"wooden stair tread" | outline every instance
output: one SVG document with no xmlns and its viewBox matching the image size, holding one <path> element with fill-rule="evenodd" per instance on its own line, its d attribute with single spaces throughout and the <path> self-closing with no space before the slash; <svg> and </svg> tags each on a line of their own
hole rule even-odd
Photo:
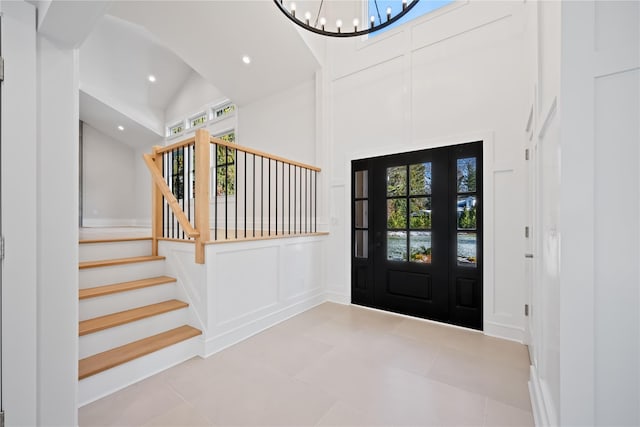
<svg viewBox="0 0 640 427">
<path fill-rule="evenodd" d="M 176 279 L 168 276 L 160 276 L 158 277 L 150 278 L 101 286 L 82 289 L 79 290 L 79 300 L 108 295 L 116 293 L 129 291 L 154 286 L 169 283 L 176 282 Z"/>
<path fill-rule="evenodd" d="M 81 269 L 111 266 L 127 264 L 134 263 L 147 262 L 152 261 L 163 260 L 166 258 L 163 256 L 140 256 L 136 257 L 133 257 L 93 261 L 85 261 L 79 263 L 79 268 Z"/>
<path fill-rule="evenodd" d="M 80 239 L 78 244 L 108 243 L 126 242 L 137 241 L 144 241 L 146 240 L 151 241 L 152 237 L 116 237 L 112 238 L 106 238 L 84 239 Z"/>
<path fill-rule="evenodd" d="M 111 314 L 90 319 L 79 322 L 79 335 L 81 336 L 124 324 L 172 311 L 188 307 L 187 303 L 174 299 L 158 303 L 149 305 Z"/>
<path fill-rule="evenodd" d="M 203 334 L 200 330 L 187 325 L 180 327 L 146 338 L 79 360 L 79 379 L 83 379 L 143 356 L 188 339 Z"/>
</svg>

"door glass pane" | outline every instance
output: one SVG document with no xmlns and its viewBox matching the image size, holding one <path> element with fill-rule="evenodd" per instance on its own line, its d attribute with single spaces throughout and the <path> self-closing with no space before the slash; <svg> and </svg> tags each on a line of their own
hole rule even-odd
<svg viewBox="0 0 640 427">
<path fill-rule="evenodd" d="M 412 231 L 410 234 L 410 261 L 417 263 L 431 263 L 431 254 L 432 250 L 431 241 L 431 232 L 418 232 Z"/>
<path fill-rule="evenodd" d="M 391 231 L 387 233 L 387 259 L 391 261 L 407 261 L 407 233 L 398 231 Z"/>
<path fill-rule="evenodd" d="M 410 229 L 431 229 L 431 197 L 424 197 L 420 198 L 410 198 Z"/>
<path fill-rule="evenodd" d="M 457 215 L 458 229 L 467 229 L 476 230 L 476 215 L 477 211 L 476 204 L 477 200 L 475 195 L 473 196 L 457 196 Z"/>
<path fill-rule="evenodd" d="M 409 173 L 410 195 L 426 195 L 431 194 L 431 162 L 426 162 L 424 163 L 410 165 L 409 169 Z"/>
<path fill-rule="evenodd" d="M 477 262 L 477 234 L 474 232 L 457 232 L 457 259 L 458 265 L 476 266 Z"/>
<path fill-rule="evenodd" d="M 392 229 L 401 229 L 407 227 L 406 217 L 407 211 L 407 200 L 403 198 L 404 199 L 387 199 L 387 228 Z"/>
<path fill-rule="evenodd" d="M 368 200 L 355 201 L 355 228 L 368 228 Z"/>
<path fill-rule="evenodd" d="M 355 198 L 368 198 L 368 171 L 364 170 L 365 171 L 357 171 L 355 174 Z"/>
<path fill-rule="evenodd" d="M 394 167 L 387 168 L 387 196 L 405 196 L 407 192 L 407 170 L 406 166 L 400 166 Z"/>
<path fill-rule="evenodd" d="M 355 256 L 359 258 L 368 258 L 368 231 L 364 230 L 355 230 Z"/>
<path fill-rule="evenodd" d="M 476 158 L 474 157 L 472 158 L 463 158 L 457 160 L 457 192 L 476 192 Z"/>
</svg>

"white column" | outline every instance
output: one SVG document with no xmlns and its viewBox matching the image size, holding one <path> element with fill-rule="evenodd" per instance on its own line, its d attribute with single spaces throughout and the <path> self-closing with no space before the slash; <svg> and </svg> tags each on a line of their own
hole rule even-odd
<svg viewBox="0 0 640 427">
<path fill-rule="evenodd" d="M 78 59 L 77 50 L 59 47 L 41 35 L 38 39 L 38 143 L 37 172 L 38 275 L 38 425 L 77 425 L 78 295 L 78 227 L 77 223 L 78 203 L 78 133 L 79 129 L 78 84 Z"/>
<path fill-rule="evenodd" d="M 5 238 L 6 256 L 2 264 L 2 380 L 3 402 L 6 425 L 36 425 L 37 350 L 36 243 L 36 127 L 34 123 L 36 112 L 36 35 L 34 6 L 21 1 L 1 1 L 0 8 L 2 15 L 2 54 L 5 60 L 5 80 L 2 84 L 2 142 L 1 146 L 2 200 L 2 233 Z"/>
</svg>

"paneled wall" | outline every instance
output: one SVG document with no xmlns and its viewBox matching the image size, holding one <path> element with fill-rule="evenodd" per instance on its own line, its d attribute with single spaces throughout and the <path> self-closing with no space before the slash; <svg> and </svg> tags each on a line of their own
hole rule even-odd
<svg viewBox="0 0 640 427">
<path fill-rule="evenodd" d="M 529 154 L 527 181 L 527 222 L 531 231 L 526 243 L 528 252 L 534 257 L 527 260 L 525 281 L 530 311 L 527 324 L 530 338 L 528 342 L 532 364 L 531 375 L 531 391 L 534 413 L 538 424 L 557 424 L 560 411 L 560 261 L 561 240 L 560 217 L 561 166 L 560 119 L 557 107 L 560 93 L 560 63 L 561 11 L 560 3 L 542 1 L 526 3 L 527 17 L 527 44 L 528 84 L 527 99 L 529 115 L 526 131 Z"/>
<path fill-rule="evenodd" d="M 331 297 L 340 301 L 350 301 L 350 206 L 350 160 L 479 140 L 484 140 L 485 196 L 485 234 L 484 329 L 486 333 L 520 341 L 524 339 L 524 201 L 524 130 L 528 113 L 526 101 L 528 89 L 525 71 L 524 4 L 520 2 L 490 2 L 460 1 L 370 40 L 332 40 L 328 48 L 329 55 L 323 78 L 328 115 L 324 124 L 325 148 L 330 166 L 327 171 L 330 228 L 328 286 Z"/>
<path fill-rule="evenodd" d="M 640 275 L 639 266 L 640 250 L 640 124 L 640 4 L 636 1 L 567 2 L 562 5 L 562 45 L 560 104 L 562 154 L 560 162 L 561 179 L 560 216 L 562 231 L 560 309 L 560 342 L 561 424 L 624 425 L 640 425 Z"/>
<path fill-rule="evenodd" d="M 204 332 L 201 356 L 208 356 L 275 324 L 325 301 L 324 246 L 325 236 L 283 238 L 257 241 L 212 244 L 206 246 L 206 265 L 193 264 L 194 246 L 190 244 L 162 241 L 160 247 L 160 254 L 167 256 L 168 272 L 178 278 L 183 298 L 190 303 L 194 314 L 194 324 L 199 324 Z"/>
</svg>

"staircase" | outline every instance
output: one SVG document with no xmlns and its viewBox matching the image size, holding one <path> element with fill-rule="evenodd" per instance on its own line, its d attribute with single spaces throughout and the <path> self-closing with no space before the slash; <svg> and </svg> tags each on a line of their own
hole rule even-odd
<svg viewBox="0 0 640 427">
<path fill-rule="evenodd" d="M 83 405 L 197 355 L 196 340 L 202 331 L 190 325 L 198 324 L 190 317 L 188 306 L 181 296 L 175 278 L 165 275 L 165 258 L 160 256 L 151 256 L 151 238 L 119 238 L 112 239 L 80 241 L 79 263 L 79 406 Z"/>
</svg>

